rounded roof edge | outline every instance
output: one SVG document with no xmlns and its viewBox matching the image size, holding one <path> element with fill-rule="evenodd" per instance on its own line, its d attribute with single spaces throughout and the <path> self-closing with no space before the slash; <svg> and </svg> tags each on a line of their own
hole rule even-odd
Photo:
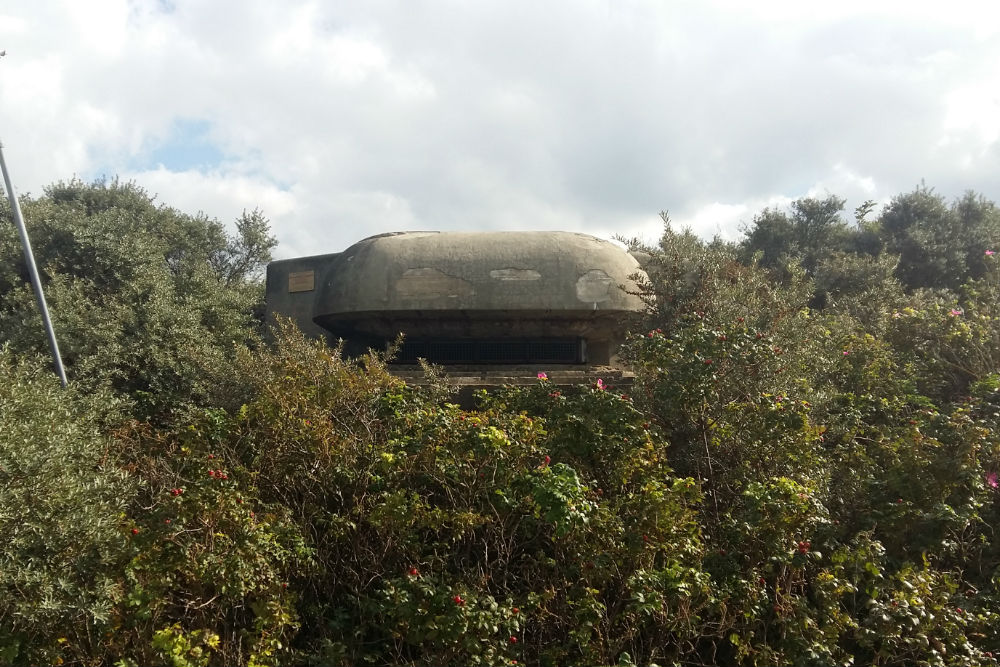
<svg viewBox="0 0 1000 667">
<path fill-rule="evenodd" d="M 463 232 L 425 231 L 387 233 L 365 238 L 343 251 L 319 279 L 315 317 L 342 316 L 363 312 L 483 310 L 496 311 L 642 311 L 646 305 L 633 292 L 638 291 L 633 276 L 643 274 L 640 265 L 628 252 L 611 242 L 584 233 L 540 231 L 516 232 Z"/>
</svg>

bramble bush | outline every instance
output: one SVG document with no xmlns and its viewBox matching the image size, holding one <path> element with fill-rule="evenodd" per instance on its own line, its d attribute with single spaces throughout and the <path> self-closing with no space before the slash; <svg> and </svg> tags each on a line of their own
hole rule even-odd
<svg viewBox="0 0 1000 667">
<path fill-rule="evenodd" d="M 30 319 L 28 295 L 10 265 L 0 273 L 0 331 L 9 344 L 0 353 L 0 665 L 356 665 L 776 665 L 995 665 L 1000 645 L 1000 430 L 1000 377 L 996 209 L 970 195 L 949 208 L 924 190 L 897 199 L 879 216 L 852 227 L 838 218 L 842 200 L 801 201 L 789 216 L 773 210 L 759 216 L 741 244 L 706 242 L 668 228 L 658 247 L 646 248 L 648 320 L 622 350 L 636 377 L 628 386 L 558 386 L 546 379 L 481 395 L 473 410 L 452 403 L 447 385 L 410 386 L 392 375 L 378 353 L 352 359 L 282 324 L 267 348 L 260 343 L 254 309 L 260 294 L 250 275 L 271 247 L 262 218 L 251 216 L 231 239 L 218 224 L 159 208 L 131 186 L 69 183 L 31 203 L 60 320 L 76 331 L 67 345 L 77 381 L 65 392 L 32 354 L 43 345 Z M 947 284 L 927 284 L 915 263 L 938 252 L 934 271 L 951 275 Z M 932 226 L 945 219 L 950 237 Z"/>
<path fill-rule="evenodd" d="M 654 652 L 672 627 L 692 632 L 694 608 L 706 585 L 697 572 L 698 537 L 690 507 L 698 502 L 695 482 L 672 477 L 639 412 L 622 396 L 597 386 L 570 391 L 551 388 L 546 384 L 485 397 L 479 410 L 468 412 L 392 378 L 376 356 L 349 362 L 333 351 L 286 331 L 276 353 L 249 355 L 243 360 L 260 393 L 227 422 L 218 450 L 239 463 L 255 480 L 259 500 L 287 507 L 311 554 L 312 567 L 289 582 L 298 597 L 299 640 L 293 644 L 305 659 L 322 664 L 422 664 L 605 663 Z M 684 612 L 673 619 L 664 604 Z M 639 621 L 648 632 L 631 629 Z"/>
<path fill-rule="evenodd" d="M 247 505 L 270 522 L 252 548 L 190 536 L 198 558 L 170 556 L 171 542 L 155 546 L 144 570 L 145 604 L 160 615 L 142 634 L 151 648 L 122 645 L 120 655 L 167 656 L 167 649 L 222 662 L 276 660 L 322 664 L 893 664 L 991 663 L 997 640 L 995 521 L 997 493 L 988 480 L 998 455 L 984 403 L 943 412 L 885 376 L 890 349 L 872 339 L 830 331 L 822 317 L 807 322 L 823 345 L 832 345 L 820 389 L 776 372 L 790 364 L 773 339 L 736 322 L 720 330 L 702 315 L 665 334 L 654 330 L 629 344 L 639 364 L 636 384 L 624 393 L 608 386 L 554 387 L 548 380 L 483 396 L 477 410 L 466 411 L 391 377 L 378 357 L 354 360 L 285 330 L 275 352 L 247 352 L 240 363 L 254 397 L 238 413 L 209 412 L 200 423 L 176 432 L 141 429 L 127 436 L 154 461 L 171 460 L 202 480 L 175 497 L 164 483 L 165 509 L 149 509 L 142 526 L 155 541 L 170 533 L 162 518 L 188 522 L 168 504 L 195 499 L 201 523 L 245 520 Z M 229 489 L 245 504 L 226 504 L 199 487 Z M 250 647 L 267 639 L 282 648 L 254 654 Z M 226 594 L 216 588 L 222 570 L 235 579 Z M 995 380 L 975 387 L 983 397 L 998 395 Z M 260 598 L 281 611 L 257 619 Z M 157 575 L 172 585 L 170 603 L 159 603 L 165 590 Z M 186 605 L 203 610 L 196 623 L 183 610 Z M 205 563 L 229 563 L 224 569 L 206 570 Z M 867 390 L 889 392 L 878 401 Z"/>
</svg>

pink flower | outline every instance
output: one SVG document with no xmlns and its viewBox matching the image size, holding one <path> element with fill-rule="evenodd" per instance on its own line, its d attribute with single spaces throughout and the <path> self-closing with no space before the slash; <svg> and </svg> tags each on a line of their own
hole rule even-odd
<svg viewBox="0 0 1000 667">
<path fill-rule="evenodd" d="M 844 355 L 842 356 L 847 356 L 849 355 L 849 351 L 844 350 L 842 354 Z"/>
<path fill-rule="evenodd" d="M 997 253 L 994 252 L 996 251 L 990 250 L 986 250 L 984 254 L 987 256 L 992 256 Z"/>
<path fill-rule="evenodd" d="M 954 309 L 954 308 L 949 311 L 949 315 L 953 317 L 962 315 L 963 311 L 959 309 Z"/>
<path fill-rule="evenodd" d="M 987 485 L 994 489 L 998 489 L 998 477 L 997 472 L 991 472 L 986 475 L 986 481 Z"/>
<path fill-rule="evenodd" d="M 605 390 L 606 387 L 602 379 L 598 378 L 596 382 L 596 388 L 601 391 Z"/>
<path fill-rule="evenodd" d="M 538 372 L 537 374 L 537 378 L 543 380 L 547 380 L 548 378 L 547 374 L 544 372 Z"/>
</svg>

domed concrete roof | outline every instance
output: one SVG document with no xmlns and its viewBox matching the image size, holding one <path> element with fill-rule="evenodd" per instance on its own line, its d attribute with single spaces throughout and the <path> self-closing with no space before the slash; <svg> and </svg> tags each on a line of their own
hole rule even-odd
<svg viewBox="0 0 1000 667">
<path fill-rule="evenodd" d="M 364 313 L 420 312 L 429 316 L 457 310 L 471 316 L 474 311 L 509 311 L 512 316 L 530 311 L 557 314 L 642 312 L 645 304 L 632 293 L 637 286 L 631 276 L 642 273 L 637 261 L 617 245 L 585 234 L 562 232 L 406 232 L 369 237 L 343 251 L 320 281 L 314 308 L 315 321 L 350 320 Z"/>
</svg>

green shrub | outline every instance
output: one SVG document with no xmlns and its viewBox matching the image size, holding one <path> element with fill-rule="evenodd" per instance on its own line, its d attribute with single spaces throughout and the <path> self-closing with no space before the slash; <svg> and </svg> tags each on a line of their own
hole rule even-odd
<svg viewBox="0 0 1000 667">
<path fill-rule="evenodd" d="M 109 629 L 114 610 L 124 594 L 123 566 L 127 559 L 127 537 L 123 517 L 136 489 L 134 481 L 117 467 L 118 460 L 106 432 L 114 420 L 114 400 L 106 393 L 88 395 L 61 388 L 55 376 L 40 363 L 16 360 L 7 347 L 0 347 L 0 568 L 0 664 L 10 665 L 88 662 L 102 653 L 103 633 Z"/>
</svg>

